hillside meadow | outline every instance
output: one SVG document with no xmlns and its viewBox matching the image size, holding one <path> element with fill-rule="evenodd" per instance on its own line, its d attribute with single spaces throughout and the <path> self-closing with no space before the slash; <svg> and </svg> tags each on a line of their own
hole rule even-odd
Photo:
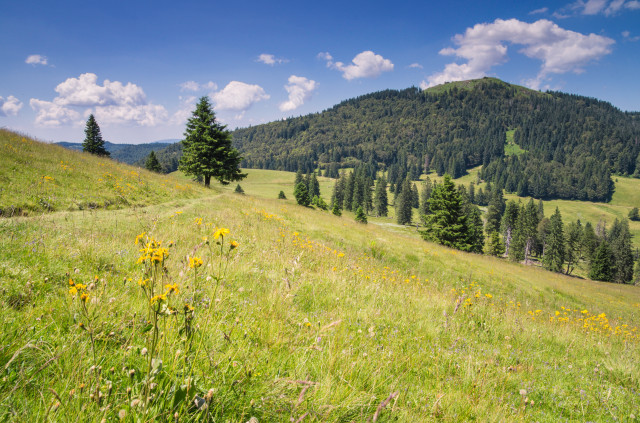
<svg viewBox="0 0 640 423">
<path fill-rule="evenodd" d="M 188 181 L 183 182 L 131 166 L 124 165 L 114 161 L 101 159 L 81 152 L 69 150 L 57 145 L 44 143 L 0 128 L 0 216 L 11 216 L 65 210 L 83 210 L 99 208 L 116 208 L 156 204 L 178 198 L 194 198 L 203 194 L 203 188 Z"/>
<path fill-rule="evenodd" d="M 463 253 L 424 242 L 410 232 L 379 224 L 360 225 L 349 218 L 297 206 L 286 188 L 287 200 L 266 199 L 286 185 L 276 173 L 271 188 L 252 172 L 241 184 L 248 195 L 233 194 L 234 185 L 202 193 L 198 199 L 183 198 L 145 207 L 57 212 L 0 220 L 1 365 L 0 416 L 8 421 L 250 421 L 409 421 L 633 421 L 640 413 L 638 352 L 640 317 L 640 291 L 636 287 L 600 283 L 567 277 L 489 257 Z M 184 180 L 167 177 L 174 184 Z"/>
</svg>

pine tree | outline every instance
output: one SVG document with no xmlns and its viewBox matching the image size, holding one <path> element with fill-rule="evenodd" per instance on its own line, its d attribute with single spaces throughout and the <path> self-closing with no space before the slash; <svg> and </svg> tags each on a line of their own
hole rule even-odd
<svg viewBox="0 0 640 423">
<path fill-rule="evenodd" d="M 611 250 L 607 241 L 603 239 L 595 251 L 590 264 L 590 270 L 588 276 L 590 279 L 608 282 L 612 280 L 613 274 L 612 263 L 613 259 Z"/>
<path fill-rule="evenodd" d="M 505 252 L 505 247 L 501 240 L 498 232 L 496 231 L 489 234 L 489 240 L 487 246 L 487 254 L 494 256 L 502 256 Z"/>
<path fill-rule="evenodd" d="M 245 193 L 243 189 L 240 185 L 241 184 L 237 184 L 237 185 L 234 192 L 238 194 L 243 194 Z"/>
<path fill-rule="evenodd" d="M 242 159 L 237 150 L 232 147 L 230 132 L 226 130 L 226 126 L 218 124 L 207 96 L 201 97 L 191 118 L 188 120 L 185 133 L 185 138 L 182 142 L 183 148 L 183 153 L 180 159 L 179 169 L 186 174 L 204 178 L 204 186 L 209 188 L 211 177 L 217 179 L 221 184 L 226 185 L 233 181 L 240 181 L 248 175 L 240 172 L 239 166 Z"/>
<path fill-rule="evenodd" d="M 145 163 L 145 168 L 148 170 L 159 173 L 162 172 L 162 167 L 157 158 L 154 151 L 151 151 Z"/>
<path fill-rule="evenodd" d="M 298 204 L 304 206 L 309 206 L 311 202 L 311 198 L 309 197 L 307 188 L 304 182 L 300 182 L 296 186 L 294 190 L 294 195 Z"/>
<path fill-rule="evenodd" d="M 421 196 L 419 210 L 420 216 L 429 214 L 428 201 L 431 195 L 433 189 L 433 185 L 430 178 L 429 179 L 428 175 L 423 185 Z"/>
<path fill-rule="evenodd" d="M 450 247 L 468 251 L 472 248 L 469 242 L 469 228 L 467 222 L 467 216 L 463 208 L 463 204 L 459 193 L 449 175 L 445 174 L 443 182 L 434 189 L 429 200 L 430 215 L 426 216 L 425 223 L 425 230 L 421 232 L 422 236 L 427 239 Z"/>
<path fill-rule="evenodd" d="M 612 281 L 619 283 L 628 283 L 632 281 L 633 277 L 633 269 L 634 259 L 632 250 L 631 237 L 627 220 L 620 220 L 616 219 L 611 229 L 609 236 L 610 245 L 613 257 L 612 270 Z"/>
<path fill-rule="evenodd" d="M 109 157 L 110 153 L 106 150 L 104 141 L 102 137 L 100 129 L 95 119 L 93 114 L 91 114 L 86 122 L 85 133 L 85 139 L 82 145 L 83 147 L 83 151 L 96 155 Z"/>
<path fill-rule="evenodd" d="M 638 208 L 636 207 L 635 207 L 629 212 L 628 216 L 629 220 L 634 221 L 640 221 L 640 213 Z"/>
<path fill-rule="evenodd" d="M 298 185 L 301 182 L 303 182 L 303 174 L 301 169 L 298 169 L 296 173 L 294 184 L 294 187 Z"/>
<path fill-rule="evenodd" d="M 312 172 L 310 177 L 309 180 L 308 190 L 309 194 L 312 198 L 316 196 L 320 197 L 320 188 L 318 180 L 315 172 Z"/>
<path fill-rule="evenodd" d="M 337 216 L 341 216 L 342 214 L 342 209 L 340 208 L 338 202 L 334 203 L 332 210 L 332 213 Z"/>
<path fill-rule="evenodd" d="M 286 199 L 286 195 L 285 195 L 284 191 L 281 190 L 278 195 L 278 199 Z"/>
<path fill-rule="evenodd" d="M 362 206 L 359 206 L 356 211 L 355 214 L 355 220 L 360 223 L 367 224 L 367 219 L 366 215 L 363 210 Z"/>
<path fill-rule="evenodd" d="M 582 258 L 581 251 L 581 241 L 583 237 L 583 229 L 580 220 L 570 223 L 567 227 L 565 250 L 565 257 L 567 265 L 566 274 L 570 275 Z"/>
<path fill-rule="evenodd" d="M 550 230 L 545 243 L 543 262 L 544 267 L 555 272 L 560 272 L 563 270 L 565 251 L 565 244 L 563 224 L 559 209 L 556 206 L 556 210 L 550 219 Z"/>
<path fill-rule="evenodd" d="M 582 237 L 580 241 L 582 253 L 585 258 L 590 262 L 591 262 L 596 249 L 598 245 L 597 237 L 594 229 L 591 222 L 587 222 L 584 227 L 583 233 Z"/>
<path fill-rule="evenodd" d="M 506 206 L 502 191 L 496 189 L 492 196 L 487 210 L 486 221 L 486 229 L 487 233 L 495 232 L 500 230 L 501 222 Z"/>
<path fill-rule="evenodd" d="M 388 214 L 388 208 L 387 185 L 385 177 L 381 176 L 376 182 L 375 191 L 374 204 L 375 212 L 378 217 L 386 217 Z"/>
<path fill-rule="evenodd" d="M 411 199 L 412 203 L 412 208 L 414 208 L 418 209 L 419 207 L 420 199 L 418 190 L 416 184 L 411 184 L 411 191 L 412 195 Z"/>
<path fill-rule="evenodd" d="M 411 186 L 411 180 L 407 177 L 401 185 L 402 189 L 399 195 L 395 205 L 396 213 L 396 220 L 398 224 L 405 225 L 410 225 L 412 221 L 412 210 L 411 203 L 412 199 Z"/>
<path fill-rule="evenodd" d="M 334 185 L 332 194 L 331 201 L 332 208 L 337 205 L 340 210 L 342 210 L 344 199 L 344 193 L 346 181 L 344 172 L 340 174 L 339 178 Z"/>
<path fill-rule="evenodd" d="M 354 193 L 355 181 L 355 172 L 351 172 L 347 177 L 345 186 L 343 202 L 343 208 L 348 211 L 352 211 L 352 201 Z"/>
<path fill-rule="evenodd" d="M 484 236 L 483 223 L 480 209 L 476 206 L 470 203 L 465 206 L 466 210 L 468 230 L 468 241 L 469 247 L 466 249 L 462 248 L 466 251 L 472 252 L 480 254 L 483 252 L 484 244 Z"/>
<path fill-rule="evenodd" d="M 520 209 L 517 204 L 514 200 L 510 200 L 505 207 L 505 211 L 503 215 L 501 226 L 502 233 L 504 238 L 505 249 L 505 253 L 508 257 L 510 249 L 510 246 L 517 223 L 518 219 L 518 214 Z"/>
</svg>

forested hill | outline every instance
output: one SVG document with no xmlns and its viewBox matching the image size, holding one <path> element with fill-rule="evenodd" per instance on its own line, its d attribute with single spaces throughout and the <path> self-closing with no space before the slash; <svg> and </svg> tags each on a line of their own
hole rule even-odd
<svg viewBox="0 0 640 423">
<path fill-rule="evenodd" d="M 600 201 L 607 201 L 612 193 L 611 174 L 640 174 L 640 114 L 620 111 L 609 103 L 586 97 L 555 92 L 544 93 L 509 84 L 492 78 L 444 84 L 425 91 L 415 88 L 382 91 L 347 100 L 323 112 L 236 130 L 233 134 L 234 144 L 245 157 L 245 167 L 309 172 L 320 167 L 330 176 L 337 176 L 338 169 L 362 163 L 389 170 L 389 179 L 393 182 L 407 174 L 416 180 L 426 168 L 459 177 L 469 168 L 484 164 L 482 176 L 511 192 L 543 198 L 561 198 Z"/>
</svg>

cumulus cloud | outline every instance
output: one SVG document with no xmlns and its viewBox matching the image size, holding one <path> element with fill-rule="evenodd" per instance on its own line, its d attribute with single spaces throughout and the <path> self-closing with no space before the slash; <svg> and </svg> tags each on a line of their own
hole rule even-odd
<svg viewBox="0 0 640 423">
<path fill-rule="evenodd" d="M 274 55 L 270 54 L 266 54 L 264 53 L 259 55 L 256 61 L 269 65 L 274 66 L 272 65 L 278 64 L 287 63 L 289 59 L 280 58 L 276 58 Z"/>
<path fill-rule="evenodd" d="M 23 105 L 17 98 L 10 94 L 6 99 L 0 95 L 0 116 L 10 116 L 8 115 L 16 116 Z"/>
<path fill-rule="evenodd" d="M 187 81 L 180 84 L 181 91 L 192 91 L 194 92 L 208 90 L 217 90 L 217 84 L 211 81 L 203 84 L 200 84 L 194 81 Z"/>
<path fill-rule="evenodd" d="M 215 104 L 215 108 L 222 110 L 230 110 L 243 112 L 250 108 L 256 102 L 269 99 L 269 95 L 265 93 L 264 89 L 258 85 L 252 85 L 237 81 L 232 81 L 221 90 L 212 94 L 211 96 Z"/>
<path fill-rule="evenodd" d="M 279 107 L 281 111 L 290 111 L 302 106 L 305 102 L 311 98 L 313 91 L 317 88 L 318 84 L 314 81 L 301 76 L 291 75 L 288 79 L 288 84 L 284 86 L 285 90 L 289 93 L 288 101 L 281 103 Z"/>
<path fill-rule="evenodd" d="M 154 126 L 167 120 L 168 114 L 163 106 L 149 103 L 142 88 L 132 83 L 124 84 L 118 81 L 105 80 L 101 86 L 98 82 L 97 75 L 90 73 L 85 73 L 76 78 L 69 78 L 54 89 L 59 94 L 51 102 L 31 98 L 30 105 L 37 112 L 36 123 L 45 126 L 55 126 L 77 122 L 81 115 L 85 116 L 92 112 L 100 123 L 129 124 L 145 126 Z"/>
<path fill-rule="evenodd" d="M 423 66 L 417 63 L 413 63 L 408 66 L 410 68 L 419 69 L 423 69 Z"/>
<path fill-rule="evenodd" d="M 170 119 L 170 123 L 177 125 L 183 125 L 191 117 L 192 113 L 195 109 L 196 101 L 197 100 L 195 96 L 189 96 L 185 97 L 179 96 L 180 106 L 179 110 L 174 113 Z"/>
<path fill-rule="evenodd" d="M 383 72 L 392 71 L 395 65 L 389 60 L 384 58 L 380 55 L 378 55 L 371 51 L 364 51 L 356 55 L 352 60 L 352 64 L 346 65 L 342 62 L 333 62 L 333 57 L 327 52 L 323 53 L 319 53 L 317 57 L 327 61 L 327 67 L 341 71 L 345 79 L 350 80 L 360 78 L 373 78 L 377 77 Z"/>
<path fill-rule="evenodd" d="M 423 89 L 446 82 L 479 78 L 485 76 L 487 71 L 507 60 L 507 43 L 515 44 L 524 46 L 518 51 L 528 57 L 540 60 L 542 64 L 537 77 L 528 81 L 528 85 L 536 90 L 550 74 L 560 74 L 568 72 L 581 73 L 587 64 L 611 52 L 612 39 L 594 34 L 587 35 L 564 29 L 552 22 L 544 19 L 529 24 L 516 19 L 504 20 L 498 19 L 494 22 L 479 24 L 467 29 L 465 33 L 454 36 L 453 40 L 458 48 L 445 48 L 439 52 L 443 55 L 455 56 L 466 61 L 465 63 L 448 63 L 442 72 L 434 73 L 420 84 Z"/>
<path fill-rule="evenodd" d="M 26 58 L 25 63 L 33 65 L 47 65 L 48 61 L 47 57 L 40 55 L 31 55 Z"/>
</svg>

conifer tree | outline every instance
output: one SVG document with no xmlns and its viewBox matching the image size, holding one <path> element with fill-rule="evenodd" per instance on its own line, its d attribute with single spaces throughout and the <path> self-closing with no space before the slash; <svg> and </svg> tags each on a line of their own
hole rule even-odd
<svg viewBox="0 0 640 423">
<path fill-rule="evenodd" d="M 587 222 L 584 227 L 583 233 L 582 237 L 580 241 L 581 250 L 584 257 L 590 262 L 591 262 L 596 249 L 598 245 L 597 237 L 595 231 L 591 222 Z"/>
<path fill-rule="evenodd" d="M 408 177 L 401 183 L 402 190 L 401 190 L 395 205 L 396 213 L 396 219 L 398 224 L 405 225 L 410 225 L 412 221 L 412 205 L 411 203 L 412 199 L 411 186 L 411 182 Z"/>
<path fill-rule="evenodd" d="M 309 194 L 312 198 L 316 196 L 320 198 L 320 188 L 318 180 L 315 172 L 312 172 L 309 178 L 308 190 Z"/>
<path fill-rule="evenodd" d="M 388 214 L 388 208 L 387 185 L 385 177 L 382 176 L 376 180 L 374 206 L 377 217 L 386 217 Z"/>
<path fill-rule="evenodd" d="M 340 174 L 339 178 L 334 185 L 331 200 L 331 205 L 333 209 L 337 205 L 341 211 L 343 206 L 344 200 L 344 193 L 346 181 L 345 180 L 345 176 L 344 172 Z"/>
<path fill-rule="evenodd" d="M 504 237 L 505 250 L 505 254 L 509 256 L 510 246 L 514 231 L 515 231 L 518 219 L 519 208 L 517 204 L 514 200 L 510 200 L 505 207 L 505 211 L 503 215 L 501 226 L 502 233 Z"/>
<path fill-rule="evenodd" d="M 363 187 L 364 192 L 363 195 L 363 200 L 366 214 L 372 212 L 374 208 L 373 203 L 373 193 L 372 189 L 374 184 L 370 176 L 365 178 L 365 183 Z"/>
<path fill-rule="evenodd" d="M 363 206 L 359 206 L 356 211 L 355 214 L 355 220 L 360 223 L 367 224 L 367 218 L 362 207 Z"/>
<path fill-rule="evenodd" d="M 159 173 L 162 172 L 162 167 L 157 158 L 154 151 L 151 151 L 145 163 L 145 168 L 148 170 Z"/>
<path fill-rule="evenodd" d="M 476 206 L 470 203 L 465 206 L 466 210 L 468 231 L 468 243 L 469 247 L 461 248 L 463 250 L 480 254 L 483 252 L 484 244 L 484 236 L 483 223 L 480 209 Z"/>
<path fill-rule="evenodd" d="M 505 247 L 501 240 L 498 232 L 494 230 L 489 236 L 489 240 L 487 246 L 487 254 L 494 256 L 502 256 L 505 252 Z"/>
<path fill-rule="evenodd" d="M 502 190 L 495 189 L 493 194 L 489 203 L 487 211 L 486 220 L 486 229 L 487 233 L 496 232 L 500 230 L 501 222 L 505 209 L 505 201 L 503 195 Z"/>
<path fill-rule="evenodd" d="M 634 221 L 640 221 L 640 213 L 638 207 L 634 207 L 629 213 L 628 216 L 629 220 Z M 640 169 L 636 170 L 640 172 Z"/>
<path fill-rule="evenodd" d="M 616 219 L 612 227 L 609 235 L 611 251 L 613 256 L 612 271 L 612 281 L 619 283 L 628 283 L 632 281 L 633 277 L 633 267 L 634 261 L 630 234 L 627 220 L 620 220 Z"/>
<path fill-rule="evenodd" d="M 299 183 L 304 181 L 303 174 L 301 169 L 298 169 L 296 173 L 294 184 L 294 189 Z"/>
<path fill-rule="evenodd" d="M 342 214 L 342 210 L 340 206 L 339 207 L 339 203 L 335 202 L 332 209 L 332 213 L 337 216 L 341 216 Z"/>
<path fill-rule="evenodd" d="M 581 252 L 581 241 L 583 237 L 583 229 L 580 220 L 576 222 L 571 222 L 567 227 L 565 251 L 566 269 L 566 274 L 570 275 L 576 266 L 580 261 L 582 257 Z"/>
<path fill-rule="evenodd" d="M 286 199 L 286 195 L 285 195 L 284 191 L 281 190 L 278 195 L 278 199 Z"/>
<path fill-rule="evenodd" d="M 296 186 L 294 190 L 294 196 L 298 204 L 304 206 L 309 206 L 311 202 L 311 198 L 309 196 L 307 188 L 304 182 L 300 182 Z"/>
<path fill-rule="evenodd" d="M 555 272 L 560 272 L 563 270 L 565 251 L 565 244 L 563 224 L 559 209 L 556 206 L 556 210 L 550 219 L 550 230 L 545 243 L 543 262 L 544 267 Z"/>
<path fill-rule="evenodd" d="M 233 181 L 240 181 L 248 175 L 242 173 L 239 168 L 242 158 L 231 142 L 231 134 L 224 125 L 218 124 L 214 113 L 207 97 L 203 95 L 200 99 L 192 116 L 188 121 L 185 132 L 185 138 L 182 142 L 183 152 L 178 168 L 186 174 L 204 178 L 204 186 L 209 188 L 211 177 L 217 179 L 221 184 L 226 185 Z"/>
<path fill-rule="evenodd" d="M 422 236 L 427 239 L 450 247 L 468 251 L 472 248 L 469 242 L 469 228 L 467 222 L 467 216 L 463 207 L 463 203 L 459 193 L 449 175 L 445 174 L 443 182 L 434 189 L 429 200 L 429 208 L 432 213 L 425 218 L 425 230 L 421 232 Z"/>
<path fill-rule="evenodd" d="M 419 212 L 420 216 L 429 214 L 428 201 L 431 195 L 433 189 L 433 185 L 430 178 L 429 179 L 428 175 L 423 185 L 420 202 Z"/>
<path fill-rule="evenodd" d="M 243 188 L 239 185 L 241 184 L 237 184 L 236 188 L 235 188 L 234 192 L 238 194 L 243 194 L 245 193 Z"/>
<path fill-rule="evenodd" d="M 418 190 L 416 184 L 411 184 L 411 191 L 412 195 L 411 198 L 412 204 L 412 208 L 414 208 L 418 209 L 419 207 L 420 199 Z"/>
<path fill-rule="evenodd" d="M 352 211 L 352 201 L 354 193 L 355 183 L 355 172 L 351 172 L 348 176 L 346 180 L 345 191 L 344 189 L 343 207 L 345 210 Z"/>
<path fill-rule="evenodd" d="M 102 138 L 101 132 L 93 114 L 91 114 L 86 122 L 85 133 L 85 139 L 82 145 L 83 147 L 83 151 L 96 155 L 109 157 L 110 153 L 106 150 L 104 141 Z"/>
<path fill-rule="evenodd" d="M 611 250 L 607 241 L 603 239 L 595 251 L 590 264 L 590 270 L 588 276 L 590 279 L 608 282 L 612 280 L 613 274 L 612 263 L 613 259 Z"/>
</svg>

